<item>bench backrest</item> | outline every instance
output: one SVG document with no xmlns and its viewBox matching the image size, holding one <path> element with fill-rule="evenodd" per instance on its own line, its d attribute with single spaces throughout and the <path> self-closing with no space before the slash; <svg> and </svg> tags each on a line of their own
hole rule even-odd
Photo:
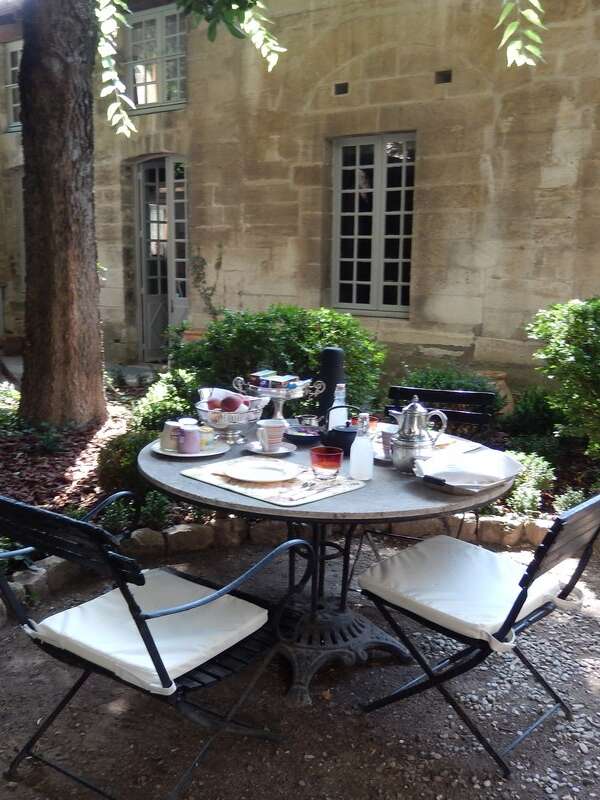
<svg viewBox="0 0 600 800">
<path fill-rule="evenodd" d="M 113 580 L 118 583 L 123 581 L 139 585 L 144 585 L 144 578 L 136 561 L 122 554 L 116 539 L 103 529 L 93 524 L 77 520 L 4 497 L 0 496 L 0 536 L 6 537 L 23 546 L 29 546 L 44 554 L 57 556 L 85 567 Z"/>
<path fill-rule="evenodd" d="M 390 408 L 399 409 L 411 402 L 412 398 L 415 394 L 419 397 L 419 401 L 428 408 L 436 408 L 443 411 L 448 418 L 449 422 L 459 424 L 467 424 L 481 428 L 490 424 L 494 410 L 495 396 L 493 392 L 486 392 L 455 390 L 424 389 L 418 387 L 400 386 L 391 386 L 388 394 L 391 402 L 385 409 L 388 414 Z"/>
</svg>

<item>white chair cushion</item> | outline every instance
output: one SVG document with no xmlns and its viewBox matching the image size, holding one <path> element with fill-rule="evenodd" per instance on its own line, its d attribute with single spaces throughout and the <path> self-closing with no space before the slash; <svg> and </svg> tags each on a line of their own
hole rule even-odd
<svg viewBox="0 0 600 800">
<path fill-rule="evenodd" d="M 37 625 L 35 633 L 24 627 L 31 636 L 82 657 L 110 671 L 123 680 L 153 693 L 170 694 L 176 690 L 174 684 L 167 688 L 162 687 L 151 659 L 120 591 L 116 589 L 87 602 L 49 617 Z M 203 607 L 148 621 L 148 625 L 167 671 L 172 680 L 209 660 L 259 629 L 267 622 L 268 614 L 266 610 L 247 601 L 227 595 Z M 134 598 L 143 611 L 151 611 L 184 604 L 208 595 L 214 590 L 177 576 L 163 569 L 144 571 L 146 582 L 144 586 L 130 586 Z"/>
<path fill-rule="evenodd" d="M 519 583 L 526 568 L 517 563 L 506 553 L 495 553 L 478 546 L 446 536 L 435 536 L 403 551 L 397 555 L 373 566 L 358 578 L 361 588 L 395 605 L 454 632 L 473 638 L 489 640 L 500 629 L 520 591 Z M 520 619 L 545 603 L 554 599 L 562 588 L 556 576 L 549 572 L 536 579 L 529 590 L 527 599 L 519 615 Z"/>
</svg>

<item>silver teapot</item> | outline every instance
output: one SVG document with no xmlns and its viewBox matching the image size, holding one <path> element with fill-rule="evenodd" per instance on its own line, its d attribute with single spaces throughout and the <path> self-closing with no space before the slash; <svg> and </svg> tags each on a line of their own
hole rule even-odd
<svg viewBox="0 0 600 800">
<path fill-rule="evenodd" d="M 402 472 L 412 473 L 415 459 L 420 458 L 426 458 L 432 455 L 434 446 L 440 435 L 447 429 L 447 417 L 442 411 L 435 409 L 429 411 L 418 402 L 418 396 L 414 395 L 411 402 L 400 411 L 389 410 L 390 415 L 394 417 L 398 425 L 398 431 L 391 441 L 392 461 L 394 466 Z M 441 421 L 441 428 L 437 431 L 430 429 L 430 421 L 436 417 Z"/>
</svg>

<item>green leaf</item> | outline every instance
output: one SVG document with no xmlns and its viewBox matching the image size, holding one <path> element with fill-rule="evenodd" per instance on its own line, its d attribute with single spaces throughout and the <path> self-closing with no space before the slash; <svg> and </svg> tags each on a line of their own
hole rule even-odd
<svg viewBox="0 0 600 800">
<path fill-rule="evenodd" d="M 535 31 L 528 28 L 523 31 L 526 36 L 533 41 L 539 44 L 543 43 L 541 36 Z"/>
<path fill-rule="evenodd" d="M 494 29 L 499 28 L 503 24 L 505 20 L 515 7 L 515 2 L 512 1 L 505 4 L 503 8 L 497 23 Z"/>
<path fill-rule="evenodd" d="M 209 41 L 214 42 L 216 38 L 219 21 L 218 19 L 212 19 L 208 26 L 207 35 Z"/>
<path fill-rule="evenodd" d="M 532 53 L 534 55 L 541 61 L 543 61 L 543 55 L 541 49 L 535 45 L 529 44 L 525 44 L 525 49 Z"/>
<path fill-rule="evenodd" d="M 541 0 L 529 0 L 529 3 L 541 13 L 544 13 L 544 9 L 540 1 Z"/>
<path fill-rule="evenodd" d="M 542 29 L 545 27 L 537 12 L 532 9 L 524 9 L 526 10 L 521 10 L 521 14 L 531 23 Z"/>
<path fill-rule="evenodd" d="M 515 20 L 508 25 L 505 30 L 501 41 L 497 49 L 501 49 L 508 40 L 519 28 L 520 24 L 518 20 Z"/>
</svg>

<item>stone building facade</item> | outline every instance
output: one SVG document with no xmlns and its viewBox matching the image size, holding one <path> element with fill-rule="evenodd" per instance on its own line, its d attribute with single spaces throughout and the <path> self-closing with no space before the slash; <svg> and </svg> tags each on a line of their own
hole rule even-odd
<svg viewBox="0 0 600 800">
<path fill-rule="evenodd" d="M 115 136 L 104 120 L 104 103 L 97 102 L 96 199 L 99 260 L 103 267 L 102 309 L 107 355 L 114 362 L 157 357 L 156 332 L 166 321 L 188 320 L 193 329 L 203 329 L 210 317 L 201 287 L 215 287 L 214 304 L 258 310 L 274 302 L 337 306 L 351 311 L 400 355 L 516 365 L 529 363 L 531 348 L 523 327 L 540 306 L 600 292 L 600 0 L 548 0 L 544 65 L 507 71 L 494 26 L 500 3 L 482 0 L 270 0 L 279 38 L 289 50 L 270 74 L 252 47 L 221 32 L 213 45 L 201 30 L 190 31 L 182 40 L 185 54 L 178 67 L 163 68 L 162 80 L 175 87 L 170 97 L 158 97 L 146 59 L 138 74 L 138 98 L 155 101 L 142 106 L 135 120 L 139 132 L 129 140 Z M 0 272 L 4 339 L 21 335 L 24 307 L 22 270 L 24 261 L 18 199 L 21 164 L 18 126 L 10 126 L 7 91 L 0 104 Z M 19 37 L 18 22 L 5 16 L 1 29 L 3 84 L 9 85 L 7 45 Z M 136 70 L 144 56 L 130 49 L 123 47 L 123 68 Z M 133 5 L 145 20 L 165 5 L 150 1 Z"/>
</svg>

